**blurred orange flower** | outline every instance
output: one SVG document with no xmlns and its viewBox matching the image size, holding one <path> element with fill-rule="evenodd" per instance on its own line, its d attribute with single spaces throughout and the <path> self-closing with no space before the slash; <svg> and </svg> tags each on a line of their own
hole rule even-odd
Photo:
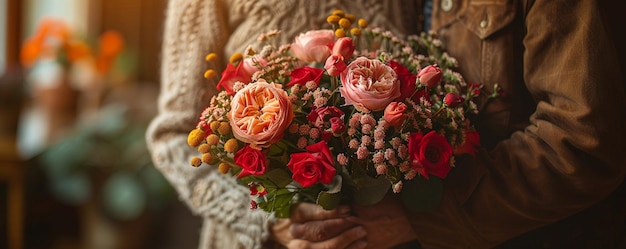
<svg viewBox="0 0 626 249">
<path fill-rule="evenodd" d="M 40 22 L 33 36 L 26 40 L 21 50 L 20 57 L 22 65 L 28 67 L 33 65 L 39 58 L 47 56 L 54 56 L 54 50 L 59 47 L 64 46 L 71 36 L 71 32 L 67 24 L 61 20 L 53 18 L 43 18 Z"/>
<path fill-rule="evenodd" d="M 119 32 L 112 30 L 106 31 L 100 35 L 99 42 L 99 55 L 96 61 L 96 68 L 98 72 L 103 73 L 108 71 L 112 65 L 116 57 L 121 53 L 124 48 L 124 40 L 122 36 Z"/>
<path fill-rule="evenodd" d="M 68 64 L 87 58 L 93 58 L 96 71 L 100 74 L 104 74 L 108 72 L 117 58 L 124 48 L 124 39 L 120 33 L 112 30 L 103 32 L 99 38 L 97 56 L 93 52 L 91 47 L 84 41 L 75 37 L 67 23 L 59 19 L 49 17 L 41 20 L 37 27 L 34 34 L 24 42 L 21 48 L 20 55 L 21 64 L 25 67 L 32 67 L 36 61 L 43 58 L 51 58 L 66 59 Z"/>
</svg>

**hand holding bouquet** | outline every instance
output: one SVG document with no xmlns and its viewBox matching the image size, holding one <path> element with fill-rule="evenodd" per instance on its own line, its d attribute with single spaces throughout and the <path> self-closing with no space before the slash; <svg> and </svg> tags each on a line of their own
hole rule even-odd
<svg viewBox="0 0 626 249">
<path fill-rule="evenodd" d="M 435 33 L 401 38 L 381 29 L 369 28 L 366 21 L 337 10 L 326 19 L 333 29 L 307 31 L 298 36 L 292 44 L 273 44 L 273 38 L 281 33 L 274 31 L 262 35 L 259 39 L 265 45 L 233 55 L 216 86 L 220 91 L 201 114 L 197 126 L 189 134 L 188 145 L 198 148 L 200 156 L 191 159 L 191 164 L 197 167 L 204 163 L 217 166 L 220 172 L 235 176 L 238 182 L 250 188 L 252 208 L 261 208 L 280 217 L 288 217 L 291 205 L 297 202 L 314 202 L 329 210 L 341 203 L 374 204 L 380 201 L 389 190 L 402 195 L 408 206 L 417 209 L 436 206 L 442 187 L 442 181 L 454 167 L 454 155 L 473 154 L 479 144 L 479 138 L 468 117 L 478 112 L 473 100 L 481 93 L 481 84 L 467 84 L 455 70 L 456 61 L 445 53 Z M 216 78 L 216 72 L 209 68 L 204 76 L 212 80 Z M 216 60 L 216 54 L 207 55 L 207 61 Z"/>
</svg>

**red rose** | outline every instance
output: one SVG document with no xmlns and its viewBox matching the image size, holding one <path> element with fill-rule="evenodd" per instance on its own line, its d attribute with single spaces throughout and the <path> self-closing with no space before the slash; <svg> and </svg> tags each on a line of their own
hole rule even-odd
<svg viewBox="0 0 626 249">
<path fill-rule="evenodd" d="M 331 129 L 334 135 L 335 134 L 339 134 L 345 131 L 345 127 L 346 127 L 344 122 L 341 118 L 337 117 L 333 117 L 329 120 L 331 124 Z"/>
<path fill-rule="evenodd" d="M 319 84 L 319 82 L 324 72 L 324 70 L 322 69 L 305 66 L 305 67 L 294 69 L 291 73 L 291 80 L 287 85 L 287 87 L 290 87 L 296 84 L 303 85 L 304 85 L 309 81 L 313 81 Z"/>
<path fill-rule="evenodd" d="M 332 138 L 333 134 L 332 132 L 323 131 L 321 137 L 322 140 L 328 142 Z"/>
<path fill-rule="evenodd" d="M 447 106 L 451 107 L 455 107 L 464 102 L 465 100 L 464 98 L 456 94 L 452 93 L 447 93 L 444 97 L 444 102 Z"/>
<path fill-rule="evenodd" d="M 407 67 L 393 60 L 387 61 L 387 65 L 393 69 L 396 73 L 401 85 L 400 90 L 401 88 L 401 96 L 396 99 L 398 101 L 402 101 L 412 96 L 417 96 L 418 94 L 413 95 L 416 89 L 416 82 L 417 76 L 409 71 Z M 419 97 L 418 99 L 413 98 L 414 101 L 417 102 L 419 101 Z"/>
<path fill-rule="evenodd" d="M 326 142 L 322 141 L 312 145 L 307 146 L 306 148 L 308 152 L 302 152 L 291 154 L 290 160 L 286 166 L 293 172 L 292 178 L 304 187 L 308 187 L 320 182 L 323 184 L 330 184 L 336 174 L 336 170 L 333 161 L 333 157 Z"/>
<path fill-rule="evenodd" d="M 451 169 L 449 162 L 452 155 L 453 151 L 451 146 L 444 136 L 438 134 L 434 131 L 430 131 L 425 135 L 421 132 L 411 134 L 409 138 L 408 147 L 412 168 L 418 171 L 424 178 L 428 179 L 430 174 L 441 178 L 445 178 Z"/>
<path fill-rule="evenodd" d="M 267 168 L 267 160 L 260 150 L 255 149 L 247 145 L 246 145 L 234 155 L 234 159 L 236 164 L 240 166 L 242 170 L 237 177 L 240 178 L 250 175 L 254 175 L 256 176 L 264 174 Z"/>
<path fill-rule="evenodd" d="M 474 156 L 477 150 L 477 147 L 481 146 L 480 145 L 480 136 L 478 132 L 474 131 L 467 130 L 463 133 L 465 133 L 465 142 L 462 144 L 456 147 L 455 152 L 455 154 L 459 155 L 462 154 L 468 154 L 472 156 Z"/>
<path fill-rule="evenodd" d="M 440 68 L 435 64 L 436 65 L 430 65 L 420 70 L 417 76 L 419 79 L 420 83 L 427 87 L 427 88 L 431 88 L 440 83 L 442 78 L 443 74 Z"/>
<path fill-rule="evenodd" d="M 478 83 L 469 83 L 467 84 L 468 88 L 468 92 L 472 92 L 472 96 L 475 97 L 479 96 L 481 92 L 482 84 Z"/>
<path fill-rule="evenodd" d="M 243 63 L 239 63 L 237 67 L 236 67 L 229 63 L 226 68 L 222 73 L 221 79 L 217 85 L 217 90 L 221 90 L 219 89 L 222 88 L 230 95 L 234 95 L 235 93 L 233 89 L 234 84 L 239 81 L 246 84 L 251 82 L 251 76 L 243 67 Z"/>
<path fill-rule="evenodd" d="M 323 127 L 324 123 L 334 117 L 340 117 L 344 115 L 344 112 L 340 109 L 334 106 L 323 106 L 325 107 L 313 109 L 307 116 L 307 120 L 308 120 L 316 126 L 316 127 L 321 128 Z"/>
</svg>

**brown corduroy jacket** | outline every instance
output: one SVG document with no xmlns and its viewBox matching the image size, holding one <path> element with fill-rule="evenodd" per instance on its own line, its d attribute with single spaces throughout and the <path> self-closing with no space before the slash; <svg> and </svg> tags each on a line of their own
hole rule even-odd
<svg viewBox="0 0 626 249">
<path fill-rule="evenodd" d="M 468 82 L 478 82 L 486 85 L 487 94 L 495 83 L 501 86 L 502 96 L 494 100 L 480 99 L 481 113 L 475 122 L 480 132 L 484 149 L 476 157 L 457 159 L 457 166 L 445 181 L 445 193 L 440 209 L 409 215 L 423 248 L 626 248 L 625 239 L 626 194 L 624 183 L 626 172 L 626 102 L 623 40 L 618 40 L 616 30 L 626 22 L 626 9 L 621 1 L 565 0 L 539 0 L 535 1 L 507 0 L 433 0 L 432 30 L 438 32 L 449 53 L 459 61 L 459 70 Z"/>
</svg>

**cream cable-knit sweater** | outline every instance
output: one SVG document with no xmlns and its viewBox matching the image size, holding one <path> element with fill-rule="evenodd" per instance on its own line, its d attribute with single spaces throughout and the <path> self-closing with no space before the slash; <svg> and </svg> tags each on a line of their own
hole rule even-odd
<svg viewBox="0 0 626 249">
<path fill-rule="evenodd" d="M 258 1 L 240 0 L 170 0 L 167 8 L 161 66 L 161 90 L 158 103 L 158 115 L 152 122 L 147 132 L 147 139 L 154 163 L 176 189 L 182 201 L 186 203 L 194 214 L 201 216 L 204 220 L 200 241 L 200 248 L 261 248 L 269 234 L 266 226 L 268 215 L 260 210 L 251 210 L 249 206 L 250 198 L 248 189 L 237 184 L 233 178 L 220 174 L 215 167 L 205 165 L 198 168 L 191 167 L 188 162 L 192 156 L 197 156 L 198 152 L 188 146 L 186 140 L 188 132 L 194 127 L 201 111 L 207 105 L 209 97 L 216 92 L 214 85 L 209 85 L 202 74 L 208 67 L 203 57 L 210 52 L 216 52 L 222 60 L 218 67 L 223 68 L 228 57 L 235 52 L 243 52 L 248 45 L 253 44 L 261 33 L 276 29 L 281 29 L 281 43 L 290 42 L 298 33 L 317 28 L 330 28 L 325 22 L 327 15 L 336 9 L 342 9 L 377 26 L 383 27 L 398 34 L 415 33 L 417 28 L 417 12 L 416 1 L 387 1 L 373 0 L 349 1 L 329 0 L 325 1 L 265 0 Z"/>
</svg>

